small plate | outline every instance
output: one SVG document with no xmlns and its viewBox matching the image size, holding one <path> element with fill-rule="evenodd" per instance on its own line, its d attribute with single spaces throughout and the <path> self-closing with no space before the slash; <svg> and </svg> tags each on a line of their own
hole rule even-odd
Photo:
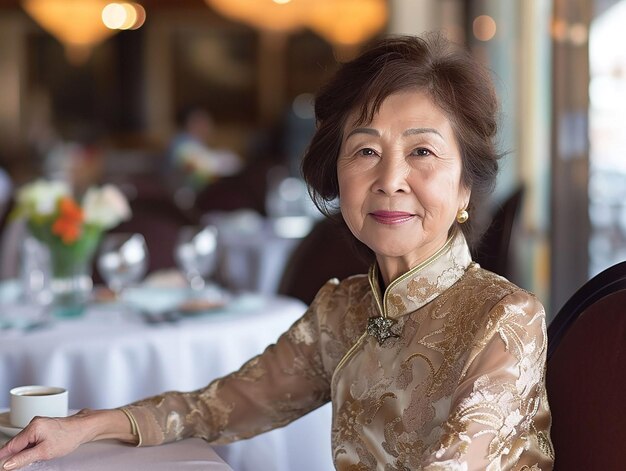
<svg viewBox="0 0 626 471">
<path fill-rule="evenodd" d="M 184 302 L 179 305 L 177 309 L 181 314 L 186 315 L 184 314 L 190 315 L 194 314 L 207 312 L 223 308 L 227 305 L 226 301 L 220 300 L 198 299 L 192 299 Z"/>
<path fill-rule="evenodd" d="M 8 436 L 12 437 L 18 434 L 24 428 L 20 427 L 16 427 L 10 423 L 10 413 L 9 409 L 0 409 L 0 432 Z M 79 410 L 68 410 L 68 416 L 76 414 Z"/>
</svg>

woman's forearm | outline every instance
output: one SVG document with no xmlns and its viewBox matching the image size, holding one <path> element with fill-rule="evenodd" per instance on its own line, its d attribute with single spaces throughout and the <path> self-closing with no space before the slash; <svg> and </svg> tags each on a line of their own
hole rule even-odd
<svg viewBox="0 0 626 471">
<path fill-rule="evenodd" d="M 122 411 L 118 409 L 110 409 L 108 410 L 83 410 L 78 414 L 83 416 L 83 422 L 86 432 L 83 443 L 99 440 L 108 439 L 116 439 L 128 443 L 137 444 L 138 440 L 137 433 L 133 434 L 133 427 L 127 415 Z"/>
</svg>

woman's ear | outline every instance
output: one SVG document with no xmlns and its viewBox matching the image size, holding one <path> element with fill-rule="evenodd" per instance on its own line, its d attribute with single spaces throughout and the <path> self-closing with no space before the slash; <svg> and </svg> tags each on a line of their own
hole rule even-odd
<svg viewBox="0 0 626 471">
<path fill-rule="evenodd" d="M 471 189 L 467 188 L 463 185 L 461 190 L 460 193 L 460 200 L 461 204 L 459 208 L 460 209 L 466 209 L 468 208 L 471 197 Z"/>
</svg>

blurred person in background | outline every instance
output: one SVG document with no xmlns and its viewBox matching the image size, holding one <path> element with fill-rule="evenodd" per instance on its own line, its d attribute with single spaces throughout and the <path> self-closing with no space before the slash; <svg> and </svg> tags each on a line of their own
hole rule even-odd
<svg viewBox="0 0 626 471">
<path fill-rule="evenodd" d="M 343 67 L 318 94 L 315 103 L 317 128 L 303 161 L 303 174 L 315 201 L 326 214 L 344 222 L 371 261 L 369 273 L 326 282 L 304 315 L 273 345 L 236 371 L 193 392 L 169 392 L 113 410 L 85 411 L 64 419 L 36 418 L 0 451 L 6 469 L 15 469 L 34 461 L 62 455 L 91 440 L 114 438 L 144 447 L 195 436 L 217 445 L 247 438 L 287 424 L 330 401 L 333 407 L 332 446 L 336 470 L 552 470 L 554 457 L 549 434 L 551 417 L 545 389 L 546 343 L 545 311 L 535 296 L 472 262 L 469 246 L 477 236 L 474 216 L 495 184 L 500 154 L 495 147 L 498 105 L 489 72 L 469 55 L 436 35 L 423 38 L 391 37 L 377 43 Z M 340 214 L 333 205 L 338 197 Z"/>
<path fill-rule="evenodd" d="M 213 118 L 207 110 L 199 105 L 193 105 L 184 108 L 179 112 L 176 119 L 178 131 L 170 143 L 168 154 L 168 169 L 173 170 L 177 183 L 188 187 L 197 192 L 221 177 L 233 175 L 240 171 L 242 167 L 242 162 L 239 156 L 230 150 L 213 148 L 210 143 L 215 131 Z"/>
</svg>

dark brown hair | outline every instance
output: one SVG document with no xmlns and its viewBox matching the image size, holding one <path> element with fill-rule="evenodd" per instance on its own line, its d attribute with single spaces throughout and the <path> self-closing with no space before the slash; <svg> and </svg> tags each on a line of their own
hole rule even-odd
<svg viewBox="0 0 626 471">
<path fill-rule="evenodd" d="M 439 34 L 430 34 L 423 37 L 403 36 L 388 37 L 375 43 L 357 58 L 342 65 L 335 75 L 317 94 L 315 104 L 317 128 L 302 162 L 302 172 L 312 198 L 319 209 L 328 216 L 337 216 L 337 209 L 329 204 L 339 196 L 337 161 L 343 137 L 343 130 L 350 113 L 358 112 L 357 125 L 370 122 L 384 100 L 391 94 L 412 89 L 427 93 L 436 105 L 442 109 L 450 121 L 460 150 L 462 162 L 461 181 L 472 192 L 468 208 L 470 219 L 460 226 L 470 244 L 477 240 L 475 209 L 494 188 L 500 155 L 495 146 L 498 104 L 489 71 L 463 49 L 454 46 Z"/>
</svg>

